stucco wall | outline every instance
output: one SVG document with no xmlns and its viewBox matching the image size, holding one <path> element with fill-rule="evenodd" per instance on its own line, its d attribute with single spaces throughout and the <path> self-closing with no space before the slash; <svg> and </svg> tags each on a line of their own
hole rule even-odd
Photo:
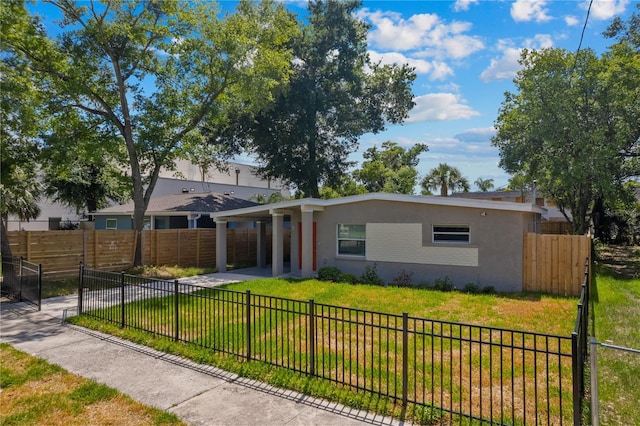
<svg viewBox="0 0 640 426">
<path fill-rule="evenodd" d="M 385 201 L 365 201 L 356 203 L 326 207 L 324 211 L 314 213 L 314 220 L 317 224 L 316 256 L 318 268 L 326 265 L 335 266 L 346 272 L 359 276 L 367 266 L 376 263 L 378 273 L 385 282 L 391 282 L 403 269 L 412 274 L 412 282 L 418 283 L 448 276 L 459 289 L 470 282 L 485 286 L 493 286 L 500 291 L 520 291 L 522 287 L 522 272 L 523 234 L 527 231 L 534 219 L 533 213 L 527 213 L 471 208 L 426 205 Z M 367 224 L 366 257 L 337 256 L 337 224 Z M 470 227 L 470 243 L 432 243 L 432 225 L 450 225 L 466 225 Z M 292 240 L 296 238 L 297 233 L 292 232 Z M 292 242 L 292 256 L 296 245 Z M 292 257 L 292 269 L 296 267 Z"/>
</svg>

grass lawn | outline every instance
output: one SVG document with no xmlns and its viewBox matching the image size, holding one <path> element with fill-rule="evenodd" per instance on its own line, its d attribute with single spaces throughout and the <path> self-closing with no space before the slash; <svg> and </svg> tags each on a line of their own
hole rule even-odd
<svg viewBox="0 0 640 426">
<path fill-rule="evenodd" d="M 593 313 L 596 339 L 600 342 L 620 346 L 640 349 L 640 251 L 637 247 L 628 249 L 615 248 L 603 256 L 604 266 L 600 266 L 596 277 Z M 640 354 L 631 353 L 598 347 L 598 377 L 600 420 L 601 424 L 616 425 L 640 425 L 640 410 L 637 405 L 640 400 Z"/>
<path fill-rule="evenodd" d="M 0 424 L 5 425 L 141 425 L 184 425 L 175 415 L 139 403 L 111 388 L 93 381 L 73 375 L 59 367 L 15 349 L 3 342 L 0 346 L 0 407 Z"/>
<path fill-rule="evenodd" d="M 559 341 L 507 333 L 500 344 L 496 340 L 503 333 L 453 326 L 417 322 L 410 326 L 417 333 L 408 343 L 410 362 L 409 374 L 410 392 L 420 401 L 486 418 L 488 400 L 494 401 L 493 410 L 505 399 L 505 412 L 493 411 L 494 418 L 521 422 L 523 405 L 529 419 L 536 415 L 536 407 L 550 405 L 550 412 L 539 415 L 553 423 L 558 423 L 561 404 L 565 423 L 570 421 L 571 359 L 540 353 L 535 360 L 532 351 L 518 348 L 548 347 L 550 351 L 558 351 Z M 305 301 L 312 298 L 317 303 L 395 314 L 408 312 L 410 316 L 550 334 L 569 337 L 575 320 L 577 299 L 534 294 L 506 295 L 476 295 L 420 289 L 330 283 L 313 280 L 260 279 L 225 286 L 232 290 Z M 374 406 L 345 388 L 257 362 L 240 362 L 193 345 L 175 342 L 132 329 L 139 326 L 166 335 L 176 321 L 171 307 L 178 302 L 183 339 L 240 354 L 244 352 L 225 346 L 230 341 L 243 345 L 245 330 L 235 312 L 242 312 L 233 293 L 205 290 L 196 297 L 181 297 L 176 302 L 172 296 L 132 302 L 127 306 L 129 328 L 122 329 L 83 317 L 71 319 L 74 323 L 92 327 L 201 362 L 211 363 L 239 374 L 360 408 L 364 407 L 381 413 L 399 415 L 398 407 L 385 398 L 377 398 Z M 401 369 L 397 367 L 397 355 L 401 350 L 396 331 L 382 331 L 385 319 L 360 312 L 353 317 L 348 313 L 348 323 L 326 318 L 315 325 L 325 332 L 316 347 L 318 369 L 327 370 L 327 376 L 345 383 L 377 383 L 372 388 L 393 394 L 399 390 Z M 260 357 L 281 357 L 276 364 L 288 366 L 290 362 L 303 372 L 307 370 L 306 333 L 296 331 L 307 316 L 305 304 L 285 314 L 274 314 L 261 310 L 253 321 L 255 347 L 267 348 Z M 418 404 L 408 416 L 417 422 L 431 423 L 443 413 L 420 412 L 426 407 Z M 98 309 L 93 314 L 117 319 L 121 309 L 116 306 Z M 548 372 L 553 390 L 548 401 L 544 396 L 532 397 L 538 388 L 542 395 Z M 564 339 L 560 350 L 564 353 L 570 352 L 570 340 Z M 298 335 L 290 346 L 282 341 Z M 364 320 L 371 321 L 372 327 L 362 326 Z M 377 349 L 362 351 L 365 345 Z M 518 394 L 514 403 L 509 396 Z M 505 346 L 512 342 L 516 349 Z M 436 383 L 427 383 L 437 376 Z M 505 383 L 504 394 L 500 383 Z"/>
<path fill-rule="evenodd" d="M 353 285 L 309 280 L 301 281 L 267 278 L 240 283 L 228 284 L 225 288 L 238 291 L 249 290 L 253 293 L 300 300 L 308 300 L 313 298 L 316 303 L 321 303 L 395 314 L 407 312 L 410 316 L 487 326 L 569 336 L 573 330 L 577 309 L 577 299 L 530 293 L 490 295 L 474 295 L 457 292 L 444 292 L 426 289 L 415 289 L 403 287 L 384 287 L 368 285 Z"/>
<path fill-rule="evenodd" d="M 153 266 L 145 265 L 126 271 L 128 274 L 160 279 L 169 280 L 179 278 L 212 273 L 218 271 L 214 268 L 192 267 L 164 266 Z M 45 299 L 53 297 L 73 294 L 77 294 L 78 290 L 78 277 L 75 275 L 70 277 L 54 278 L 43 278 L 42 291 L 42 298 Z"/>
</svg>

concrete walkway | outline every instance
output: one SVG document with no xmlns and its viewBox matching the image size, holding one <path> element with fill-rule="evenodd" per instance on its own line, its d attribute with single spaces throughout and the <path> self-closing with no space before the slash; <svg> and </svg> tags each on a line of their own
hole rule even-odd
<svg viewBox="0 0 640 426">
<path fill-rule="evenodd" d="M 77 306 L 77 295 L 44 300 L 40 312 L 25 304 L 1 303 L 0 341 L 8 343 L 21 350 L 61 366 L 70 372 L 111 386 L 141 402 L 173 413 L 189 424 L 201 425 L 400 425 L 404 422 L 306 396 L 296 392 L 280 389 L 209 366 L 199 364 L 101 333 L 62 323 L 63 313 L 67 310 L 74 313 Z M 229 282 L 253 279 L 257 276 L 230 273 L 196 277 L 179 280 L 197 285 L 214 286 Z"/>
</svg>

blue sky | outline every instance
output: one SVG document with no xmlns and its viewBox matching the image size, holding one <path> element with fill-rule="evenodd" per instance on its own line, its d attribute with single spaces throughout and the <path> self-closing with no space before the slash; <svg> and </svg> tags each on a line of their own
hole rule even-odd
<svg viewBox="0 0 640 426">
<path fill-rule="evenodd" d="M 589 6 L 589 1 L 550 1 L 541 0 L 499 1 L 459 0 L 453 1 L 366 1 L 359 15 L 372 25 L 368 38 L 370 54 L 384 62 L 407 62 L 415 67 L 418 75 L 413 87 L 416 105 L 405 125 L 390 127 L 385 133 L 362 136 L 359 152 L 387 140 L 393 140 L 407 146 L 424 141 L 429 147 L 429 152 L 422 155 L 419 169 L 422 176 L 442 161 L 456 167 L 472 182 L 478 177 L 494 179 L 496 187 L 506 185 L 509 176 L 498 166 L 499 158 L 498 151 L 490 145 L 490 138 L 495 133 L 493 126 L 505 92 L 515 90 L 512 81 L 518 69 L 517 61 L 522 48 L 558 47 L 576 52 Z M 631 1 L 602 1 L 594 0 L 581 47 L 603 52 L 613 41 L 603 38 L 602 33 L 616 15 L 627 19 L 636 5 Z"/>
<path fill-rule="evenodd" d="M 471 183 L 478 177 L 494 179 L 496 187 L 506 185 L 509 176 L 498 166 L 499 158 L 498 151 L 490 145 L 494 122 L 505 92 L 514 90 L 512 80 L 518 69 L 517 61 L 522 48 L 538 49 L 546 47 L 557 47 L 576 52 L 587 14 L 589 0 L 538 0 L 494 1 L 472 0 L 442 1 L 381 1 L 365 1 L 357 14 L 371 25 L 368 36 L 369 52 L 372 58 L 387 63 L 408 63 L 415 67 L 418 76 L 413 87 L 416 105 L 403 125 L 390 126 L 386 131 L 375 135 L 367 134 L 361 137 L 359 150 L 350 157 L 360 162 L 362 152 L 389 139 L 407 147 L 420 142 L 429 145 L 429 151 L 421 156 L 419 171 L 422 176 L 442 162 L 458 167 Z M 582 45 L 601 54 L 612 41 L 604 38 L 602 33 L 616 15 L 627 19 L 635 8 L 635 0 L 593 0 Z M 306 1 L 286 1 L 287 7 L 301 16 L 305 16 Z M 237 1 L 221 1 L 222 10 L 233 10 Z M 249 158 L 241 157 L 238 161 L 249 162 Z"/>
</svg>

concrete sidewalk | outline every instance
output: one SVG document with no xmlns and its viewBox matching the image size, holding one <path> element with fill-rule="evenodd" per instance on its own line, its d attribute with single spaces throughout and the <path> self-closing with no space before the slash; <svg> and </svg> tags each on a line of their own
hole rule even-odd
<svg viewBox="0 0 640 426">
<path fill-rule="evenodd" d="M 77 296 L 65 296 L 44 300 L 40 312 L 24 304 L 1 303 L 0 340 L 26 352 L 61 366 L 70 372 L 111 386 L 141 402 L 174 413 L 190 425 L 402 425 L 401 421 L 346 407 L 261 383 L 209 366 L 199 364 L 107 335 L 71 325 L 62 323 L 64 309 L 75 312 Z M 208 286 L 220 285 L 219 279 L 232 279 L 217 273 L 214 281 L 208 281 Z M 207 285 L 207 281 L 199 278 L 201 283 Z"/>
</svg>

